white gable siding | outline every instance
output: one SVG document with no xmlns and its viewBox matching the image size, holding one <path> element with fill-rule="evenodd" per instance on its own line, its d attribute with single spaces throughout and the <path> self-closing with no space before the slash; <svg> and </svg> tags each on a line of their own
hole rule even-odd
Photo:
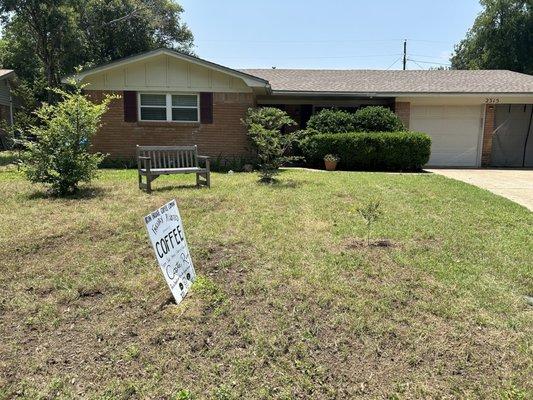
<svg viewBox="0 0 533 400">
<path fill-rule="evenodd" d="M 83 82 L 89 84 L 87 90 L 145 90 L 188 91 L 233 92 L 253 92 L 243 80 L 215 70 L 162 54 L 152 58 L 121 66 L 86 77 Z"/>
</svg>

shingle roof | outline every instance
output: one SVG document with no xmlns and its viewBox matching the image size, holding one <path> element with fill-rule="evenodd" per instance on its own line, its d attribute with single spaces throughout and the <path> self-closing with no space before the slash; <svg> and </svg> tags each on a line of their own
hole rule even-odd
<svg viewBox="0 0 533 400">
<path fill-rule="evenodd" d="M 0 69 L 0 78 L 4 77 L 4 76 L 12 74 L 14 71 L 10 69 Z"/>
<path fill-rule="evenodd" d="M 504 70 L 440 70 L 418 71 L 413 70 L 403 71 L 368 70 L 318 70 L 296 69 L 244 69 L 243 72 L 268 80 L 274 91 L 323 92 L 368 93 L 524 93 L 533 94 L 533 76 Z"/>
</svg>

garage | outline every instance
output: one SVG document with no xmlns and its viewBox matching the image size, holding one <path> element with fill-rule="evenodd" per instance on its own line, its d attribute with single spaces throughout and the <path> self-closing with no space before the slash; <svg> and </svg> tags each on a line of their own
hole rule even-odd
<svg viewBox="0 0 533 400">
<path fill-rule="evenodd" d="M 426 106 L 411 105 L 410 130 L 425 132 L 432 137 L 432 150 L 428 166 L 434 166 L 475 167 L 480 165 L 480 141 L 482 133 L 483 119 L 482 106 L 478 105 L 474 106 Z"/>
<path fill-rule="evenodd" d="M 498 167 L 533 167 L 533 128 L 532 124 L 533 114 L 533 104 L 502 104 L 496 106 L 495 115 L 495 124 L 492 141 L 491 165 Z"/>
</svg>

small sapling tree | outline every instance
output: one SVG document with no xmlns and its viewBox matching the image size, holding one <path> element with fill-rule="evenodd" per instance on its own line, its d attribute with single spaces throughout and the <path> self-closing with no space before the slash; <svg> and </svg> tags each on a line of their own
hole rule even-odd
<svg viewBox="0 0 533 400">
<path fill-rule="evenodd" d="M 380 201 L 376 200 L 371 200 L 356 209 L 358 213 L 362 218 L 364 220 L 367 232 L 367 238 L 366 236 L 367 246 L 371 245 L 370 244 L 370 238 L 372 226 L 381 216 L 382 214 Z"/>
<path fill-rule="evenodd" d="M 279 171 L 279 168 L 288 162 L 302 159 L 302 157 L 287 155 L 294 143 L 296 143 L 304 132 L 301 131 L 282 133 L 283 127 L 290 127 L 296 125 L 295 121 L 283 111 L 272 107 L 265 107 L 263 108 L 252 108 L 248 109 L 246 116 L 242 121 L 248 130 L 248 134 L 252 141 L 256 149 L 259 162 L 259 167 L 260 181 L 266 183 L 272 183 Z"/>
<path fill-rule="evenodd" d="M 52 89 L 60 98 L 56 104 L 43 104 L 35 113 L 39 122 L 29 127 L 29 135 L 32 139 L 23 141 L 26 150 L 23 157 L 23 165 L 26 175 L 31 182 L 44 184 L 48 186 L 53 194 L 63 196 L 76 192 L 80 182 L 88 182 L 95 177 L 98 166 L 104 157 L 101 153 L 89 153 L 90 141 L 100 126 L 102 115 L 107 111 L 109 103 L 115 96 L 105 96 L 100 104 L 94 103 L 82 93 L 83 85 L 71 79 L 72 91 L 67 91 L 60 89 Z"/>
</svg>

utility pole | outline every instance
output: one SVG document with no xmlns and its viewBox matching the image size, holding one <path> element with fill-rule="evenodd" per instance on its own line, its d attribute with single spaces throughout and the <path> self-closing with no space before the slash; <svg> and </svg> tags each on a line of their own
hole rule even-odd
<svg viewBox="0 0 533 400">
<path fill-rule="evenodd" d="M 406 70 L 407 54 L 407 39 L 404 40 L 403 53 L 403 70 Z"/>
</svg>

